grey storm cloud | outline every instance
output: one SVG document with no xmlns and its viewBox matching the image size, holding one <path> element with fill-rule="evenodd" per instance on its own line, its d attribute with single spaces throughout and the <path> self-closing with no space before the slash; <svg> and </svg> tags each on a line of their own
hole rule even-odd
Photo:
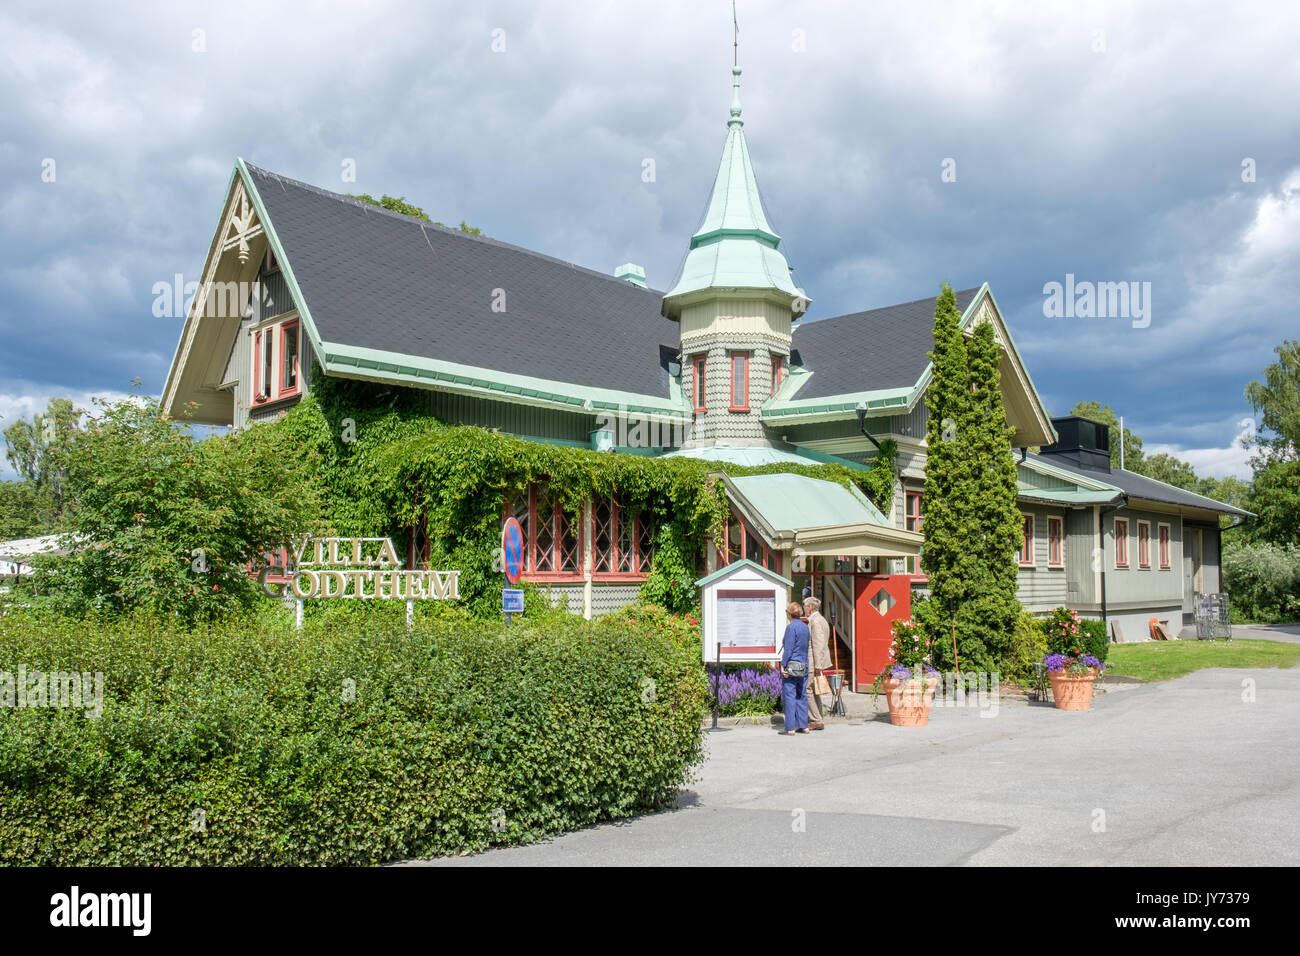
<svg viewBox="0 0 1300 956">
<path fill-rule="evenodd" d="M 798 280 L 814 300 L 809 320 L 932 295 L 945 279 L 960 288 L 990 282 L 1047 407 L 1056 414 L 1089 397 L 1110 403 L 1148 440 L 1191 452 L 1228 449 L 1249 409 L 1241 393 L 1284 337 L 1298 335 L 1294 307 L 1300 287 L 1300 60 L 1292 55 L 1300 12 L 1293 4 L 879 4 L 739 2 L 743 116 L 759 183 Z M 0 237 L 0 415 L 19 413 L 51 394 L 121 393 L 137 375 L 148 392 L 161 389 L 181 322 L 152 316 L 153 284 L 200 271 L 235 157 L 332 190 L 402 195 L 448 224 L 466 220 L 495 237 L 600 270 L 634 260 L 661 290 L 673 280 L 713 179 L 725 132 L 732 58 L 730 3 L 134 3 L 129 17 L 113 5 L 10 2 L 1 14 Z M 1152 323 L 1045 317 L 1043 286 L 1070 274 L 1081 280 L 1151 282 Z M 356 163 L 356 183 L 341 180 L 344 162 Z M 1244 159 L 1254 160 L 1256 181 L 1242 181 Z M 55 182 L 42 181 L 45 161 L 54 160 Z M 947 159 L 957 179 L 940 179 Z"/>
</svg>

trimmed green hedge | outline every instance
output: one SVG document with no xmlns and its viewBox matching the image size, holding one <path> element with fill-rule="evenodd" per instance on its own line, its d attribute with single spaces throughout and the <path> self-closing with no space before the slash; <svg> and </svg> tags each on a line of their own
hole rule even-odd
<svg viewBox="0 0 1300 956">
<path fill-rule="evenodd" d="M 1107 624 L 1101 620 L 1089 619 L 1084 619 L 1079 622 L 1083 637 L 1083 643 L 1088 653 L 1104 663 L 1107 659 L 1110 646 Z"/>
<path fill-rule="evenodd" d="M 509 629 L 448 614 L 408 628 L 384 615 L 349 615 L 313 621 L 299 634 L 279 611 L 264 617 L 189 631 L 155 619 L 79 622 L 0 618 L 0 671 L 102 671 L 105 707 L 99 719 L 71 709 L 0 708 L 0 863 L 70 865 L 347 865 L 479 850 L 495 844 L 514 844 L 667 806 L 702 758 L 701 725 L 707 693 L 696 646 L 627 619 L 592 623 L 573 617 Z"/>
</svg>

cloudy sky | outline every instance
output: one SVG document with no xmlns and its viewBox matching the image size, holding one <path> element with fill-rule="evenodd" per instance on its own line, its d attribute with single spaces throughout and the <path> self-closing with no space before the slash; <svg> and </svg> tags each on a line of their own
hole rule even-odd
<svg viewBox="0 0 1300 956">
<path fill-rule="evenodd" d="M 1300 338 L 1300 60 L 1294 54 L 1300 11 L 1296 3 L 848 3 L 739 0 L 745 129 L 764 198 L 799 282 L 813 299 L 809 320 L 933 295 L 943 280 L 961 289 L 989 281 L 1048 410 L 1059 415 L 1086 398 L 1110 403 L 1154 450 L 1173 450 L 1206 474 L 1248 473 L 1237 439 L 1252 411 L 1241 394 L 1285 337 Z M 716 172 L 730 99 L 731 5 L 726 0 L 512 3 L 196 3 L 72 4 L 8 0 L 0 16 L 0 399 L 0 427 L 43 408 L 48 396 L 123 395 L 137 376 L 149 394 L 161 391 L 182 321 L 152 315 L 154 283 L 199 275 L 236 157 L 330 190 L 404 196 L 444 223 L 467 221 L 494 237 L 600 270 L 636 261 L 659 290 L 671 284 Z M 1151 284 L 1147 318 L 1045 316 L 1045 284 L 1074 281 Z"/>
</svg>

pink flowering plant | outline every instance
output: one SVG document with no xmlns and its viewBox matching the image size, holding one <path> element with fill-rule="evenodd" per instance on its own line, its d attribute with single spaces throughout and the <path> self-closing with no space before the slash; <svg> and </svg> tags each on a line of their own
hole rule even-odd
<svg viewBox="0 0 1300 956">
<path fill-rule="evenodd" d="M 1054 609 L 1043 624 L 1048 640 L 1048 653 L 1042 660 L 1049 671 L 1057 673 L 1065 672 L 1071 676 L 1083 676 L 1094 671 L 1100 674 L 1105 665 L 1096 657 L 1088 653 L 1079 614 L 1072 609 L 1063 606 Z"/>
<path fill-rule="evenodd" d="M 893 638 L 890 647 L 890 661 L 876 677 L 872 685 L 873 705 L 887 679 L 903 681 L 914 678 L 930 677 L 939 673 L 931 664 L 932 657 L 930 637 L 921 626 L 910 621 L 895 620 L 891 627 Z"/>
</svg>

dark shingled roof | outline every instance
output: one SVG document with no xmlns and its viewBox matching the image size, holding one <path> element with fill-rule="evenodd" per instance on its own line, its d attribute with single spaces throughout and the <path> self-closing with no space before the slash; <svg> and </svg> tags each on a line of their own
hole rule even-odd
<svg viewBox="0 0 1300 956">
<path fill-rule="evenodd" d="M 661 316 L 662 293 L 498 241 L 427 223 L 247 165 L 323 341 L 384 350 L 545 379 L 661 397 L 669 397 L 668 363 L 679 352 L 677 324 Z M 506 312 L 492 312 L 494 289 L 504 289 Z"/>
<path fill-rule="evenodd" d="M 793 396 L 800 400 L 914 385 L 926 369 L 933 344 L 933 328 L 936 297 L 801 324 L 794 334 L 792 362 L 813 372 L 811 379 Z M 977 288 L 956 292 L 957 309 L 963 313 L 978 292 Z"/>
<path fill-rule="evenodd" d="M 1086 477 L 1114 485 L 1131 497 L 1164 503 L 1246 517 L 1252 517 L 1252 513 L 1213 499 L 1125 470 L 1114 468 L 1109 472 L 1084 469 L 1062 456 L 1033 454 L 1028 456 L 1047 464 Z"/>
</svg>

